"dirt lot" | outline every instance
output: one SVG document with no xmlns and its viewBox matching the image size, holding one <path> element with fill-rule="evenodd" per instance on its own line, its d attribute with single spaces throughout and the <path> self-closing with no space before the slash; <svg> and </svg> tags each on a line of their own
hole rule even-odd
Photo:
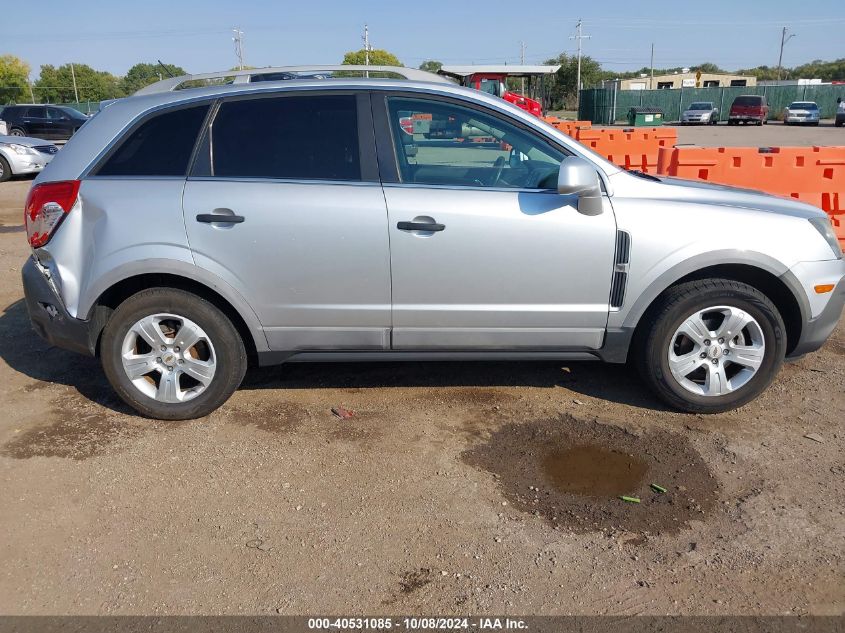
<svg viewBox="0 0 845 633">
<path fill-rule="evenodd" d="M 766 395 L 739 411 L 710 417 L 677 414 L 661 407 L 626 368 L 586 363 L 299 365 L 254 371 L 227 405 L 206 419 L 185 423 L 159 423 L 137 418 L 112 395 L 96 361 L 46 346 L 29 328 L 18 273 L 27 253 L 21 227 L 21 209 L 28 181 L 0 184 L 0 404 L 5 412 L 0 419 L 0 614 L 362 613 L 659 614 L 841 614 L 845 609 L 845 503 L 845 327 L 819 353 L 786 367 Z M 341 405 L 357 412 L 343 421 L 329 411 Z M 730 133 L 763 135 L 771 128 L 732 128 Z M 617 495 L 639 496 L 641 504 L 624 503 Z M 651 482 L 668 490 L 654 493 Z"/>
</svg>

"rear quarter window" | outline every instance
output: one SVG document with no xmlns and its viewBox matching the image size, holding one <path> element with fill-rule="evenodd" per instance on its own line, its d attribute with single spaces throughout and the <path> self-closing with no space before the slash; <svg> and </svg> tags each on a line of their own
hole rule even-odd
<svg viewBox="0 0 845 633">
<path fill-rule="evenodd" d="M 121 140 L 116 148 L 94 174 L 101 176 L 186 176 L 189 163 L 198 134 L 209 109 L 209 104 L 187 107 L 156 114 L 142 123 Z"/>
</svg>

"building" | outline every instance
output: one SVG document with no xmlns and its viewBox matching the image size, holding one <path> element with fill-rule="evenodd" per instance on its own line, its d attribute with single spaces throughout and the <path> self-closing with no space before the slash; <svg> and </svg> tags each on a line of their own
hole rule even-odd
<svg viewBox="0 0 845 633">
<path fill-rule="evenodd" d="M 649 75 L 644 74 L 636 78 L 619 80 L 619 90 L 625 90 L 674 89 L 685 88 L 729 87 L 752 87 L 757 85 L 757 79 L 752 76 L 745 76 L 722 73 L 704 73 L 687 71 L 665 75 L 655 75 L 653 78 Z"/>
</svg>

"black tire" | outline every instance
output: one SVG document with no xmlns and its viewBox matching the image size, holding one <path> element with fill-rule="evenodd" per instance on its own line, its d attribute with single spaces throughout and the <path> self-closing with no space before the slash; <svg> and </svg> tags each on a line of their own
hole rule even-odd
<svg viewBox="0 0 845 633">
<path fill-rule="evenodd" d="M 4 182 L 9 180 L 12 176 L 11 168 L 7 160 L 0 154 L 0 182 Z"/>
<path fill-rule="evenodd" d="M 12 136 L 17 136 L 22 137 L 26 136 L 26 131 L 20 128 L 14 127 L 10 129 L 9 134 Z"/>
<path fill-rule="evenodd" d="M 782 317 L 772 302 L 758 290 L 744 283 L 723 279 L 703 279 L 680 284 L 668 290 L 653 310 L 646 316 L 649 329 L 640 333 L 635 350 L 635 360 L 640 374 L 658 398 L 673 408 L 690 413 L 719 413 L 742 406 L 760 395 L 771 383 L 783 364 L 786 348 L 786 336 Z M 696 394 L 683 387 L 674 377 L 669 368 L 668 352 L 672 337 L 683 322 L 696 311 L 717 305 L 724 305 L 741 309 L 754 318 L 760 326 L 765 346 L 763 361 L 755 374 L 736 390 L 720 396 Z"/>
<path fill-rule="evenodd" d="M 223 404 L 240 385 L 247 367 L 247 357 L 242 339 L 229 318 L 209 302 L 189 292 L 168 288 L 154 288 L 142 291 L 128 298 L 114 311 L 103 332 L 100 348 L 102 366 L 109 382 L 123 401 L 144 416 L 164 420 L 186 420 L 206 416 Z M 191 399 L 180 403 L 161 402 L 145 394 L 129 380 L 121 360 L 121 346 L 130 328 L 141 319 L 156 313 L 172 313 L 191 320 L 206 332 L 214 348 L 216 371 L 207 388 Z"/>
</svg>

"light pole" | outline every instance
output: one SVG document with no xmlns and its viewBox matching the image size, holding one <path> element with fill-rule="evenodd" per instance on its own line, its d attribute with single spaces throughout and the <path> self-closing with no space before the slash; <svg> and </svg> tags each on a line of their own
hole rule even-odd
<svg viewBox="0 0 845 633">
<path fill-rule="evenodd" d="M 582 21 L 580 18 L 576 25 L 577 33 L 575 36 L 570 36 L 570 39 L 577 40 L 578 44 L 577 61 L 576 92 L 576 108 L 580 105 L 581 73 L 582 41 L 584 39 L 590 39 L 591 36 L 587 35 L 582 35 Z"/>
<path fill-rule="evenodd" d="M 783 27 L 782 31 L 782 35 L 780 47 L 780 51 L 778 64 L 777 77 L 778 85 L 781 79 L 782 65 L 782 60 L 784 47 L 787 42 L 792 38 L 796 36 L 796 34 L 790 34 L 787 38 L 787 34 L 788 30 L 787 27 Z"/>
</svg>

